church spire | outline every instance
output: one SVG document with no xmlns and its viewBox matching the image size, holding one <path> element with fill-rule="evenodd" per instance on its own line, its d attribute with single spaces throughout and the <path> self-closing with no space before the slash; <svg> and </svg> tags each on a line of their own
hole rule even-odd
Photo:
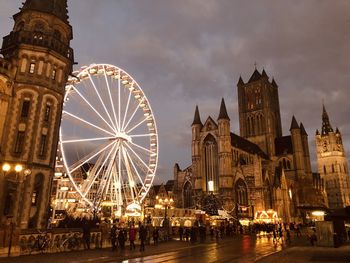
<svg viewBox="0 0 350 263">
<path fill-rule="evenodd" d="M 299 129 L 300 128 L 298 124 L 294 115 L 293 115 L 291 124 L 290 131 L 295 129 Z"/>
<path fill-rule="evenodd" d="M 322 122 L 322 129 L 321 134 L 324 135 L 328 134 L 329 132 L 333 132 L 333 129 L 330 123 L 328 114 L 325 108 L 324 103 L 323 105 Z"/>
<path fill-rule="evenodd" d="M 228 116 L 224 100 L 224 98 L 222 98 L 220 109 L 220 114 L 219 112 L 218 120 L 223 119 L 231 120 L 230 119 Z"/>
<path fill-rule="evenodd" d="M 195 113 L 194 118 L 192 125 L 192 126 L 197 124 L 202 125 L 203 125 L 201 121 L 199 112 L 198 105 L 196 105 Z"/>
<path fill-rule="evenodd" d="M 58 17 L 65 22 L 68 22 L 67 0 L 44 0 L 46 1 L 40 0 L 26 0 L 21 9 L 21 11 L 28 10 L 33 10 L 46 13 L 52 14 Z"/>
</svg>

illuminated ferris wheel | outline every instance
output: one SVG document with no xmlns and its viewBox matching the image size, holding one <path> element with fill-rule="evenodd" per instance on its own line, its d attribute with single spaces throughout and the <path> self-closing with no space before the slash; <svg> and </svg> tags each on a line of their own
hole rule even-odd
<svg viewBox="0 0 350 263">
<path fill-rule="evenodd" d="M 140 210 L 140 206 L 151 186 L 156 172 L 158 157 L 158 138 L 156 124 L 150 103 L 140 86 L 129 74 L 116 66 L 104 64 L 93 64 L 74 73 L 75 77 L 70 77 L 66 86 L 66 92 L 64 101 L 60 133 L 60 147 L 66 172 L 80 196 L 80 202 L 95 209 L 102 206 L 112 206 L 117 213 L 123 211 L 136 212 Z"/>
</svg>

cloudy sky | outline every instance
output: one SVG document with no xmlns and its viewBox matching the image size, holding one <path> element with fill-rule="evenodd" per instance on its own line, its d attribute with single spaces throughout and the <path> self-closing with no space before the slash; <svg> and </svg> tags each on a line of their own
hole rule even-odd
<svg viewBox="0 0 350 263">
<path fill-rule="evenodd" d="M 292 116 L 295 115 L 298 121 L 302 121 L 309 135 L 310 150 L 315 162 L 314 136 L 316 128 L 321 128 L 321 112 L 323 98 L 334 127 L 338 126 L 343 136 L 348 157 L 350 157 L 350 108 L 349 104 L 350 92 L 350 1 L 314 0 L 303 1 L 297 0 L 283 1 L 267 0 L 243 1 L 229 0 L 87 0 L 81 1 L 69 0 L 69 14 L 75 37 L 72 42 L 78 67 L 93 63 L 107 63 L 114 64 L 124 69 L 136 79 L 148 96 L 155 114 L 160 138 L 160 162 L 158 172 L 158 183 L 172 178 L 172 168 L 177 161 L 182 169 L 191 164 L 191 124 L 196 103 L 199 105 L 202 121 L 209 115 L 217 119 L 221 97 L 225 98 L 231 120 L 231 131 L 239 133 L 236 84 L 240 74 L 246 82 L 254 70 L 255 61 L 259 70 L 265 69 L 270 77 L 274 77 L 279 87 L 281 114 L 284 134 L 287 134 Z M 17 12 L 23 0 L 0 0 L 0 32 L 3 36 L 10 31 L 13 24 L 12 15 Z"/>
</svg>

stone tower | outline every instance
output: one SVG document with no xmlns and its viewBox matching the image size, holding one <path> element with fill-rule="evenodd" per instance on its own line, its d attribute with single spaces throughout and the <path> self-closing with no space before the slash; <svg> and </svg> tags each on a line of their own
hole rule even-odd
<svg viewBox="0 0 350 263">
<path fill-rule="evenodd" d="M 224 99 L 222 99 L 218 119 L 218 146 L 219 168 L 219 189 L 227 189 L 231 188 L 233 184 L 232 163 L 231 137 L 230 134 L 230 120 L 228 116 L 225 104 Z"/>
<path fill-rule="evenodd" d="M 341 208 L 350 205 L 350 180 L 347 162 L 340 132 L 338 128 L 334 131 L 330 123 L 329 117 L 324 106 L 323 106 L 321 134 L 317 129 L 316 134 L 317 160 L 318 160 L 318 171 L 324 180 L 328 199 L 328 204 L 330 208 Z"/>
<path fill-rule="evenodd" d="M 193 122 L 191 126 L 192 128 L 192 168 L 193 174 L 195 178 L 195 182 L 194 191 L 198 191 L 202 189 L 202 183 L 206 180 L 202 180 L 202 176 L 200 170 L 201 169 L 200 164 L 201 160 L 200 145 L 200 135 L 203 125 L 201 121 L 198 106 L 196 106 L 194 118 Z"/>
<path fill-rule="evenodd" d="M 5 163 L 9 169 L 1 178 L 0 213 L 2 223 L 7 218 L 11 218 L 17 227 L 24 228 L 39 228 L 44 227 L 47 221 L 51 183 L 54 175 L 55 158 L 58 140 L 58 135 L 66 81 L 72 70 L 73 60 L 73 51 L 70 47 L 70 41 L 72 37 L 72 28 L 68 21 L 67 0 L 27 0 L 18 13 L 14 15 L 14 26 L 10 34 L 4 37 L 1 50 L 3 64 L 8 64 L 8 75 L 0 71 L 0 79 L 6 79 L 6 85 L 0 90 L 1 96 L 0 137 L 1 143 L 0 162 L 2 167 Z M 11 169 L 17 164 L 22 165 L 23 171 Z"/>
<path fill-rule="evenodd" d="M 278 92 L 278 87 L 273 78 L 271 83 L 264 69 L 261 74 L 256 68 L 255 70 L 247 83 L 244 83 L 240 76 L 237 86 L 238 90 L 239 118 L 240 128 L 240 135 L 245 138 L 260 146 L 263 151 L 270 156 L 275 155 L 275 148 L 274 144 L 275 138 L 282 137 L 282 130 L 280 114 L 280 110 Z"/>
</svg>

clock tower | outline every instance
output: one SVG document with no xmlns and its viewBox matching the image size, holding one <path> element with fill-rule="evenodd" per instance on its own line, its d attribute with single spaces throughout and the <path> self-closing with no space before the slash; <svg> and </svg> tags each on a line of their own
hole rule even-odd
<svg viewBox="0 0 350 263">
<path fill-rule="evenodd" d="M 316 134 L 317 160 L 318 160 L 318 171 L 325 183 L 329 208 L 341 208 L 350 205 L 350 179 L 347 162 L 340 132 L 338 128 L 334 131 L 331 125 L 325 106 L 323 106 L 322 121 L 322 125 L 321 134 L 317 129 Z"/>
</svg>

